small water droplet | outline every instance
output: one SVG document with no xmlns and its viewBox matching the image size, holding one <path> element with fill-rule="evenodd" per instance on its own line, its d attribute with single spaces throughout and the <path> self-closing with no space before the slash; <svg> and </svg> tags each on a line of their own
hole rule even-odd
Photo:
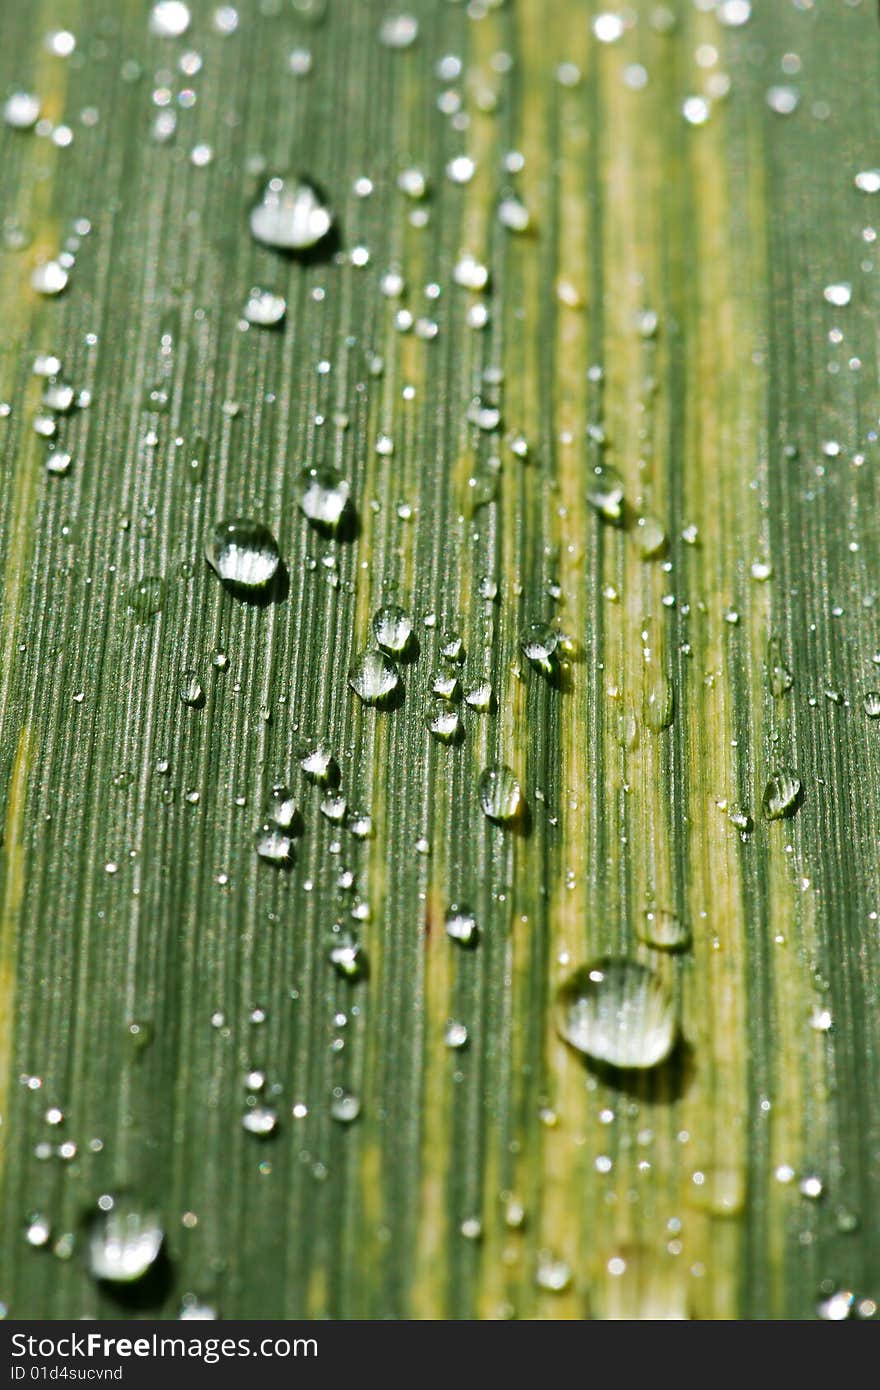
<svg viewBox="0 0 880 1390">
<path fill-rule="evenodd" d="M 771 693 L 775 698 L 779 698 L 792 687 L 794 678 L 784 659 L 781 640 L 778 636 L 772 635 L 768 641 L 767 654 L 767 666 L 768 682 Z"/>
<path fill-rule="evenodd" d="M 293 838 L 283 827 L 267 823 L 257 831 L 255 842 L 256 851 L 259 857 L 266 862 L 279 866 L 287 866 L 293 862 L 294 855 Z"/>
<path fill-rule="evenodd" d="M 791 816 L 797 809 L 801 798 L 802 784 L 796 773 L 787 769 L 781 769 L 774 772 L 768 780 L 762 799 L 763 811 L 766 819 L 773 820 Z"/>
<path fill-rule="evenodd" d="M 365 704 L 380 707 L 388 704 L 399 688 L 401 683 L 397 669 L 393 662 L 382 651 L 365 651 L 353 664 L 349 671 L 348 681 L 350 686 Z"/>
<path fill-rule="evenodd" d="M 278 1121 L 277 1112 L 266 1106 L 255 1106 L 246 1110 L 242 1116 L 242 1126 L 249 1133 L 261 1138 L 267 1138 L 276 1132 Z"/>
<path fill-rule="evenodd" d="M 452 903 L 447 914 L 445 924 L 446 935 L 461 945 L 468 946 L 476 945 L 479 937 L 479 933 L 475 915 L 467 908 Z"/>
<path fill-rule="evenodd" d="M 252 235 L 261 244 L 289 253 L 305 252 L 315 247 L 327 237 L 333 226 L 333 215 L 317 187 L 305 178 L 290 180 L 274 176 L 268 182 L 259 201 L 251 209 L 249 222 Z"/>
<path fill-rule="evenodd" d="M 400 50 L 410 47 L 415 41 L 418 35 L 418 20 L 414 15 L 406 13 L 388 15 L 381 23 L 379 34 L 380 41 L 386 47 L 396 50 Z"/>
<path fill-rule="evenodd" d="M 248 519 L 238 518 L 218 522 L 205 544 L 205 558 L 224 583 L 234 591 L 257 592 L 265 590 L 275 578 L 281 562 L 278 544 L 272 532 L 262 523 Z"/>
<path fill-rule="evenodd" d="M 311 782 L 319 786 L 337 785 L 340 779 L 339 765 L 331 752 L 324 744 L 317 742 L 305 745 L 300 749 L 299 760 L 300 768 Z"/>
<path fill-rule="evenodd" d="M 162 609 L 165 593 L 165 582 L 160 576 L 146 576 L 130 586 L 127 592 L 127 603 L 129 610 L 133 612 L 137 621 L 141 623 L 150 621 Z"/>
<path fill-rule="evenodd" d="M 595 471 L 589 482 L 587 490 L 587 500 L 603 519 L 617 525 L 622 521 L 624 512 L 624 488 L 622 479 L 615 469 L 609 466 L 603 466 Z"/>
<path fill-rule="evenodd" d="M 677 1028 L 673 998 L 656 973 L 634 960 L 608 957 L 578 968 L 566 980 L 557 993 L 557 1024 L 560 1035 L 570 1046 L 593 1059 L 621 1069 L 644 1069 L 654 1067 L 668 1057 L 675 1043 Z"/>
<path fill-rule="evenodd" d="M 94 1279 L 115 1284 L 131 1284 L 142 1278 L 156 1264 L 164 1239 L 164 1233 L 157 1214 L 127 1198 L 114 1199 L 108 1196 L 99 1200 L 99 1212 L 92 1218 L 88 1240 L 88 1269 Z"/>
<path fill-rule="evenodd" d="M 362 976 L 366 970 L 366 958 L 360 943 L 349 933 L 343 933 L 332 944 L 329 953 L 330 960 L 339 974 L 348 979 L 354 980 Z"/>
<path fill-rule="evenodd" d="M 557 662 L 558 633 L 552 625 L 537 622 L 529 624 L 520 640 L 521 650 L 533 666 L 547 676 L 552 676 L 556 670 Z"/>
<path fill-rule="evenodd" d="M 478 682 L 467 690 L 464 697 L 466 705 L 480 712 L 489 712 L 492 706 L 493 694 L 491 683 L 487 679 Z"/>
<path fill-rule="evenodd" d="M 691 942 L 691 934 L 689 927 L 677 914 L 669 910 L 655 907 L 645 911 L 638 928 L 638 936 L 649 945 L 658 949 L 673 951 L 685 949 Z"/>
<path fill-rule="evenodd" d="M 335 535 L 348 529 L 354 516 L 349 484 L 338 471 L 330 467 L 312 466 L 303 469 L 300 476 L 301 488 L 299 504 L 301 510 L 311 524 L 320 532 L 327 535 Z"/>
<path fill-rule="evenodd" d="M 412 639 L 413 627 L 412 620 L 402 607 L 395 605 L 386 605 L 375 614 L 372 622 L 374 637 L 379 647 L 389 655 L 400 657 L 406 652 Z"/>
<path fill-rule="evenodd" d="M 425 716 L 425 724 L 430 733 L 443 743 L 455 743 L 461 738 L 462 728 L 461 720 L 455 707 L 445 699 L 439 698 L 432 703 Z"/>
<path fill-rule="evenodd" d="M 657 733 L 661 732 L 672 724 L 674 713 L 674 689 L 670 680 L 662 673 L 656 673 L 646 691 L 644 705 L 644 720 L 649 729 Z"/>
<path fill-rule="evenodd" d="M 450 1020 L 447 1024 L 444 1031 L 444 1042 L 447 1047 L 454 1050 L 462 1049 L 467 1045 L 469 1036 L 467 1026 L 460 1021 Z"/>
<path fill-rule="evenodd" d="M 349 1124 L 358 1118 L 361 1108 L 360 1101 L 356 1096 L 343 1092 L 332 1096 L 330 1107 L 330 1114 L 333 1119 L 342 1124 Z"/>
<path fill-rule="evenodd" d="M 523 798 L 520 784 L 510 767 L 503 763 L 485 768 L 479 779 L 479 798 L 482 809 L 487 818 L 498 823 L 509 823 L 521 814 L 523 807 Z"/>
<path fill-rule="evenodd" d="M 179 695 L 182 702 L 189 707 L 198 708 L 205 704 L 205 692 L 196 672 L 188 669 L 183 671 L 180 678 Z"/>
<path fill-rule="evenodd" d="M 865 693 L 863 701 L 863 705 L 865 713 L 869 718 L 874 719 L 880 717 L 880 691 L 875 690 L 871 690 Z"/>
</svg>

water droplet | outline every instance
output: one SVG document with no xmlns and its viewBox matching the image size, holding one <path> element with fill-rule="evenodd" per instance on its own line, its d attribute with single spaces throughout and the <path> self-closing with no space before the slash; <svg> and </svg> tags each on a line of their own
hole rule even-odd
<svg viewBox="0 0 880 1390">
<path fill-rule="evenodd" d="M 129 610 L 133 612 L 138 622 L 148 622 L 162 609 L 165 593 L 165 582 L 160 576 L 146 576 L 130 586 L 127 592 L 127 603 Z"/>
<path fill-rule="evenodd" d="M 388 15 L 381 23 L 379 34 L 381 43 L 388 48 L 399 50 L 407 48 L 414 43 L 418 35 L 418 20 L 414 15 L 406 13 Z"/>
<path fill-rule="evenodd" d="M 348 1124 L 357 1119 L 360 1113 L 361 1105 L 359 1100 L 356 1096 L 345 1093 L 341 1093 L 332 1097 L 330 1107 L 330 1114 L 333 1119 L 342 1124 Z"/>
<path fill-rule="evenodd" d="M 466 705 L 480 712 L 488 712 L 492 707 L 493 693 L 491 683 L 487 680 L 482 680 L 467 690 L 464 697 Z"/>
<path fill-rule="evenodd" d="M 293 862 L 294 854 L 293 841 L 290 834 L 283 828 L 267 822 L 258 830 L 255 839 L 256 852 L 261 859 L 274 865 L 287 866 Z"/>
<path fill-rule="evenodd" d="M 633 960 L 607 957 L 579 968 L 560 986 L 557 997 L 557 1026 L 561 1037 L 576 1050 L 596 1060 L 621 1069 L 644 1069 L 656 1066 L 668 1057 L 676 1040 L 677 1028 L 673 998 L 658 976 L 647 967 Z"/>
<path fill-rule="evenodd" d="M 451 939 L 464 946 L 473 946 L 477 944 L 479 933 L 475 916 L 468 908 L 452 904 L 447 914 L 445 924 L 446 933 Z"/>
<path fill-rule="evenodd" d="M 156 1262 L 165 1238 L 157 1213 L 141 1207 L 129 1199 L 105 1197 L 99 1200 L 100 1211 L 92 1218 L 88 1240 L 88 1266 L 90 1274 L 97 1280 L 118 1284 L 129 1284 L 143 1278 Z"/>
<path fill-rule="evenodd" d="M 674 715 L 674 689 L 669 679 L 663 673 L 656 673 L 646 691 L 644 705 L 644 720 L 649 729 L 658 734 L 671 725 Z"/>
<path fill-rule="evenodd" d="M 350 933 L 343 933 L 332 944 L 329 953 L 330 960 L 339 974 L 348 979 L 355 980 L 364 974 L 366 970 L 366 959 L 361 946 Z"/>
<path fill-rule="evenodd" d="M 399 657 L 406 652 L 412 638 L 413 624 L 411 619 L 404 609 L 396 605 L 388 605 L 383 607 L 374 615 L 372 627 L 375 639 L 379 647 L 388 654 Z"/>
<path fill-rule="evenodd" d="M 846 1320 L 850 1318 L 855 1300 L 852 1292 L 848 1290 L 838 1290 L 819 1303 L 817 1310 L 817 1314 L 820 1319 L 834 1321 Z"/>
<path fill-rule="evenodd" d="M 636 531 L 636 542 L 639 552 L 644 559 L 652 559 L 661 555 L 666 547 L 667 539 L 665 530 L 659 520 L 651 516 L 641 516 L 638 520 Z"/>
<path fill-rule="evenodd" d="M 880 691 L 872 690 L 865 693 L 863 701 L 864 710 L 868 717 L 874 719 L 880 717 Z"/>
<path fill-rule="evenodd" d="M 470 253 L 464 253 L 455 265 L 453 274 L 456 284 L 473 291 L 480 291 L 486 288 L 489 278 L 489 272 L 488 267 L 481 263 Z"/>
<path fill-rule="evenodd" d="M 687 924 L 680 919 L 676 913 L 662 908 L 652 908 L 645 911 L 639 925 L 638 934 L 641 940 L 658 949 L 673 951 L 685 949 L 691 942 L 691 933 Z"/>
<path fill-rule="evenodd" d="M 36 292 L 45 296 L 54 296 L 62 293 L 68 284 L 69 276 L 68 270 L 56 260 L 50 260 L 40 264 L 34 268 L 30 280 L 31 286 Z"/>
<path fill-rule="evenodd" d="M 311 524 L 319 531 L 327 535 L 335 535 L 348 529 L 353 518 L 353 512 L 349 484 L 338 471 L 330 467 L 315 466 L 303 468 L 300 477 L 301 485 L 300 508 Z"/>
<path fill-rule="evenodd" d="M 854 180 L 855 186 L 859 191 L 870 194 L 875 194 L 880 193 L 880 169 L 870 169 L 858 172 Z"/>
<path fill-rule="evenodd" d="M 617 1320 L 634 1321 L 688 1320 L 686 1285 L 679 1267 L 671 1255 L 661 1254 L 644 1245 L 620 1246 L 605 1258 L 603 1278 L 594 1285 L 591 1291 L 592 1314 L 595 1318 L 605 1321 Z"/>
<path fill-rule="evenodd" d="M 299 763 L 301 769 L 310 781 L 317 785 L 323 786 L 339 784 L 340 776 L 339 765 L 331 752 L 321 742 L 306 745 L 300 750 Z"/>
<path fill-rule="evenodd" d="M 28 1243 L 35 1248 L 41 1248 L 47 1244 L 51 1235 L 51 1227 L 48 1217 L 41 1213 L 31 1213 L 27 1219 L 25 1230 L 25 1237 Z"/>
<path fill-rule="evenodd" d="M 781 640 L 776 636 L 771 636 L 768 642 L 767 653 L 767 664 L 768 682 L 771 693 L 775 698 L 779 698 L 793 686 L 793 677 L 792 673 L 784 661 Z"/>
<path fill-rule="evenodd" d="M 797 810 L 801 798 L 802 784 L 796 773 L 787 769 L 781 769 L 774 772 L 769 779 L 762 798 L 762 807 L 766 819 L 774 820 L 790 816 Z"/>
<path fill-rule="evenodd" d="M 535 1276 L 535 1280 L 538 1287 L 546 1292 L 555 1293 L 562 1293 L 570 1286 L 572 1277 L 571 1270 L 566 1261 L 547 1250 L 541 1250 L 538 1255 Z"/>
<path fill-rule="evenodd" d="M 238 518 L 218 522 L 205 545 L 205 558 L 223 582 L 233 590 L 256 592 L 265 590 L 275 577 L 280 565 L 280 555 L 277 541 L 268 527 L 254 520 Z"/>
<path fill-rule="evenodd" d="M 262 1106 L 255 1106 L 246 1110 L 242 1116 L 242 1126 L 249 1133 L 261 1138 L 268 1138 L 277 1130 L 278 1118 L 276 1111 L 270 1108 Z"/>
<path fill-rule="evenodd" d="M 279 325 L 286 315 L 287 303 L 283 297 L 270 291 L 255 287 L 252 288 L 244 309 L 244 317 L 251 324 L 264 327 L 273 327 Z"/>
<path fill-rule="evenodd" d="M 483 812 L 489 819 L 499 823 L 508 823 L 521 814 L 523 803 L 521 786 L 510 767 L 503 763 L 486 768 L 482 773 L 479 780 L 479 798 Z"/>
<path fill-rule="evenodd" d="M 22 91 L 18 91 L 10 94 L 3 107 L 3 118 L 7 125 L 15 129 L 24 131 L 32 129 L 39 118 L 41 106 L 39 99 L 35 95 Z"/>
<path fill-rule="evenodd" d="M 623 519 L 624 507 L 624 489 L 622 479 L 615 469 L 604 466 L 594 471 L 587 488 L 587 500 L 603 519 L 618 525 Z"/>
<path fill-rule="evenodd" d="M 181 673 L 179 689 L 180 700 L 189 707 L 198 708 L 203 706 L 205 702 L 205 692 L 196 672 L 189 669 Z"/>
<path fill-rule="evenodd" d="M 321 814 L 328 820 L 334 823 L 340 823 L 345 819 L 347 808 L 347 802 L 344 796 L 338 793 L 330 793 L 321 800 L 320 807 Z"/>
<path fill-rule="evenodd" d="M 309 251 L 326 238 L 333 227 L 333 216 L 317 187 L 305 178 L 290 180 L 274 177 L 267 183 L 260 200 L 252 208 L 250 214 L 250 229 L 255 240 L 272 248 L 292 253 Z"/>
<path fill-rule="evenodd" d="M 401 684 L 397 669 L 393 662 L 381 651 L 365 651 L 354 663 L 350 669 L 348 679 L 350 686 L 365 704 L 380 707 L 388 704 Z"/>
<path fill-rule="evenodd" d="M 498 208 L 498 217 L 501 224 L 507 229 L 516 233 L 523 233 L 528 230 L 530 223 L 530 217 L 528 209 L 517 197 L 511 195 L 501 199 Z"/>
<path fill-rule="evenodd" d="M 455 707 L 444 699 L 438 698 L 431 705 L 425 716 L 425 722 L 429 732 L 442 742 L 449 743 L 457 742 L 461 738 L 462 730 L 461 720 Z"/>
<path fill-rule="evenodd" d="M 824 300 L 835 307 L 845 307 L 850 303 L 852 295 L 852 284 L 841 282 L 827 285 L 823 292 Z"/>
<path fill-rule="evenodd" d="M 526 629 L 520 640 L 521 650 L 533 666 L 547 676 L 553 675 L 557 662 L 558 633 L 552 625 L 541 623 L 531 623 Z"/>
<path fill-rule="evenodd" d="M 299 820 L 298 808 L 292 794 L 284 784 L 276 784 L 272 789 L 269 800 L 269 815 L 272 822 L 282 830 L 289 830 L 297 824 Z"/>
<path fill-rule="evenodd" d="M 47 457 L 45 466 L 48 473 L 58 476 L 62 476 L 68 473 L 72 462 L 72 456 L 68 453 L 56 450 L 50 453 Z"/>
<path fill-rule="evenodd" d="M 189 28 L 191 17 L 188 6 L 180 0 L 158 0 L 151 10 L 149 21 L 150 31 L 157 36 L 173 38 L 182 36 Z"/>
<path fill-rule="evenodd" d="M 451 1019 L 447 1024 L 444 1031 L 444 1042 L 449 1049 L 457 1050 L 464 1048 L 468 1042 L 468 1030 L 465 1024 Z"/>
</svg>

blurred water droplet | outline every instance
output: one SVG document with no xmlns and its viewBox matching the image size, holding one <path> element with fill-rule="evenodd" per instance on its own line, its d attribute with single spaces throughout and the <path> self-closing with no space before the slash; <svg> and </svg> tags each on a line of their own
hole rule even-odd
<svg viewBox="0 0 880 1390">
<path fill-rule="evenodd" d="M 317 530 L 328 535 L 334 535 L 343 530 L 353 517 L 353 510 L 349 484 L 338 471 L 330 467 L 315 466 L 303 468 L 300 476 L 301 488 L 299 504 L 304 515 Z"/>
<path fill-rule="evenodd" d="M 850 303 L 852 295 L 852 286 L 845 282 L 829 284 L 823 291 L 823 296 L 828 303 L 835 307 L 845 307 Z"/>
<path fill-rule="evenodd" d="M 205 558 L 223 582 L 235 590 L 258 592 L 266 589 L 276 576 L 281 561 L 277 540 L 267 526 L 250 519 L 238 518 L 220 521 L 209 536 L 205 548 Z"/>
<path fill-rule="evenodd" d="M 157 36 L 173 38 L 180 37 L 189 29 L 191 18 L 188 6 L 180 0 L 158 0 L 151 10 L 149 22 L 150 31 Z"/>
<path fill-rule="evenodd" d="M 850 1318 L 855 1300 L 852 1292 L 848 1290 L 838 1290 L 820 1302 L 817 1308 L 817 1314 L 820 1319 L 832 1321 L 846 1320 Z"/>
<path fill-rule="evenodd" d="M 45 296 L 54 296 L 63 292 L 69 282 L 69 272 L 56 260 L 49 260 L 35 267 L 30 278 L 31 286 L 36 292 Z"/>
<path fill-rule="evenodd" d="M 157 1214 L 127 1198 L 107 1198 L 98 1202 L 101 1209 L 91 1220 L 88 1239 L 88 1266 L 90 1274 L 97 1280 L 117 1284 L 130 1284 L 144 1277 L 157 1261 L 163 1243 L 164 1233 Z"/>
<path fill-rule="evenodd" d="M 766 819 L 773 820 L 791 816 L 798 807 L 802 791 L 802 784 L 796 773 L 788 769 L 781 769 L 774 772 L 768 780 L 762 799 L 763 812 Z"/>
<path fill-rule="evenodd" d="M 244 316 L 247 321 L 255 326 L 272 327 L 279 325 L 286 315 L 287 303 L 283 297 L 270 291 L 256 287 L 251 290 L 244 309 Z"/>
<path fill-rule="evenodd" d="M 268 182 L 259 201 L 252 208 L 250 214 L 250 229 L 255 240 L 271 248 L 293 253 L 311 250 L 327 237 L 333 225 L 333 215 L 316 186 L 304 178 L 292 180 L 274 177 Z"/>
<path fill-rule="evenodd" d="M 673 951 L 685 949 L 691 942 L 691 934 L 689 927 L 676 913 L 662 908 L 651 908 L 644 913 L 639 925 L 638 934 L 641 940 L 658 949 Z"/>
<path fill-rule="evenodd" d="M 402 607 L 395 605 L 388 605 L 383 607 L 374 615 L 372 627 L 375 639 L 379 647 L 390 655 L 399 657 L 405 653 L 411 641 L 413 629 L 412 620 Z"/>
<path fill-rule="evenodd" d="M 662 554 L 665 549 L 667 541 L 666 532 L 659 520 L 651 516 L 641 516 L 638 520 L 636 531 L 636 542 L 639 552 L 644 559 L 653 559 Z"/>
<path fill-rule="evenodd" d="M 621 1069 L 643 1069 L 656 1066 L 668 1057 L 676 1041 L 677 1027 L 673 998 L 659 977 L 647 967 L 632 959 L 607 957 L 576 969 L 564 982 L 557 993 L 557 1025 L 560 1035 L 570 1046 L 593 1059 Z"/>
<path fill-rule="evenodd" d="M 446 1046 L 453 1050 L 458 1050 L 463 1048 L 467 1045 L 469 1036 L 467 1026 L 460 1021 L 450 1020 L 447 1024 L 444 1031 L 444 1041 Z"/>
<path fill-rule="evenodd" d="M 68 453 L 56 450 L 50 453 L 47 457 L 45 466 L 48 473 L 58 476 L 62 476 L 68 473 L 70 469 L 72 461 L 72 456 Z"/>
<path fill-rule="evenodd" d="M 25 1227 L 25 1237 L 28 1243 L 35 1248 L 41 1248 L 47 1244 L 51 1235 L 51 1227 L 48 1217 L 41 1213 L 31 1213 L 27 1219 Z"/>
<path fill-rule="evenodd" d="M 530 217 L 528 209 L 517 197 L 510 195 L 503 198 L 498 207 L 498 217 L 502 226 L 511 231 L 521 234 L 528 230 L 530 223 Z"/>
<path fill-rule="evenodd" d="M 6 124 L 15 129 L 23 131 L 32 129 L 39 118 L 41 108 L 39 98 L 32 94 L 22 91 L 16 91 L 9 96 L 3 106 L 3 117 Z"/>
<path fill-rule="evenodd" d="M 330 960 L 339 974 L 348 979 L 354 980 L 362 976 L 366 970 L 366 957 L 359 942 L 349 933 L 343 933 L 332 944 L 329 953 Z"/>
<path fill-rule="evenodd" d="M 489 819 L 499 823 L 506 823 L 515 819 L 523 810 L 523 798 L 520 784 L 510 767 L 503 763 L 485 768 L 479 779 L 479 798 L 483 812 Z"/>
<path fill-rule="evenodd" d="M 242 1116 L 242 1126 L 249 1133 L 261 1138 L 266 1138 L 270 1136 L 276 1131 L 278 1122 L 277 1112 L 268 1107 L 256 1106 L 246 1110 Z"/>
<path fill-rule="evenodd" d="M 349 1124 L 358 1118 L 361 1108 L 360 1100 L 355 1096 L 345 1093 L 332 1096 L 330 1107 L 330 1116 L 340 1124 Z"/>
<path fill-rule="evenodd" d="M 566 1261 L 547 1250 L 541 1250 L 538 1255 L 535 1276 L 535 1280 L 538 1287 L 546 1292 L 555 1293 L 562 1293 L 570 1286 L 572 1277 L 571 1270 Z"/>
<path fill-rule="evenodd" d="M 410 47 L 415 41 L 418 35 L 418 20 L 413 14 L 401 13 L 388 16 L 382 21 L 379 32 L 380 41 L 386 47 L 391 49 L 400 50 Z"/>
<path fill-rule="evenodd" d="M 605 1258 L 603 1276 L 591 1289 L 591 1310 L 594 1317 L 603 1320 L 684 1320 L 688 1319 L 686 1288 L 679 1265 L 670 1256 L 656 1253 L 647 1246 L 632 1245 L 620 1247 Z"/>
<path fill-rule="evenodd" d="M 400 677 L 394 664 L 382 651 L 366 651 L 355 661 L 350 669 L 348 678 L 350 686 L 365 704 L 380 707 L 387 704 L 400 686 Z"/>
</svg>

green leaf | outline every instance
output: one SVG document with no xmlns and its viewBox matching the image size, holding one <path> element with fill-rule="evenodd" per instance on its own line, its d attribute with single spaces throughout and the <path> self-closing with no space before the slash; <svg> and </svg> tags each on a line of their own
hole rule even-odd
<svg viewBox="0 0 880 1390">
<path fill-rule="evenodd" d="M 582 0 L 408 1 L 419 32 L 407 47 L 389 45 L 386 3 L 239 3 L 237 28 L 200 0 L 182 37 L 152 34 L 146 3 L 47 0 L 5 8 L 0 93 L 34 92 L 42 107 L 36 130 L 2 124 L 0 782 L 6 805 L 0 883 L 0 1296 L 11 1317 L 174 1316 L 194 1302 L 227 1317 L 531 1318 L 871 1316 L 880 1295 L 876 1202 L 880 1132 L 877 929 L 880 792 L 878 609 L 876 150 L 877 15 L 874 5 L 629 3 L 618 26 Z M 271 176 L 308 179 L 335 225 L 306 255 L 286 256 L 251 235 L 250 212 Z M 256 521 L 276 537 L 284 566 L 259 601 L 222 582 L 203 555 L 217 524 Z M 144 1254 L 162 1224 L 165 1258 L 124 1288 L 88 1252 L 100 1199 Z M 377 611 L 395 604 L 414 621 L 409 649 L 369 660 Z M 582 967 L 573 1018 L 598 1063 L 561 1037 L 557 990 Z M 63 253 L 66 289 L 41 295 L 30 275 Z M 617 1003 L 653 1043 L 621 1050 Z M 37 354 L 57 355 L 60 395 L 32 370 Z M 664 1009 L 673 1000 L 679 1040 L 668 1058 Z M 610 956 L 651 967 L 642 972 L 595 969 Z"/>
</svg>

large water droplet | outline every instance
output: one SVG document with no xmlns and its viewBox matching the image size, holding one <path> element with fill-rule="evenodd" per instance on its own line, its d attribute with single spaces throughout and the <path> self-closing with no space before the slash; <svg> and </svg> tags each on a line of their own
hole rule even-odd
<svg viewBox="0 0 880 1390">
<path fill-rule="evenodd" d="M 576 1050 L 593 1059 L 621 1069 L 644 1069 L 656 1066 L 668 1057 L 676 1040 L 677 1026 L 672 996 L 658 976 L 647 967 L 633 960 L 607 957 L 578 968 L 564 982 L 557 994 L 557 1026 L 561 1037 Z"/>
<path fill-rule="evenodd" d="M 521 812 L 523 804 L 522 790 L 520 784 L 512 770 L 505 763 L 485 768 L 479 779 L 479 797 L 483 812 L 490 819 L 499 823 L 506 823 L 515 819 Z"/>
<path fill-rule="evenodd" d="M 22 130 L 31 130 L 39 118 L 41 108 L 39 98 L 30 93 L 22 91 L 16 91 L 8 97 L 3 107 L 3 117 L 6 124 L 15 129 Z"/>
<path fill-rule="evenodd" d="M 240 518 L 218 522 L 205 544 L 205 557 L 222 581 L 233 589 L 251 592 L 263 591 L 274 579 L 279 569 L 280 559 L 278 544 L 272 532 L 260 522 Z"/>
<path fill-rule="evenodd" d="M 350 686 L 365 704 L 375 706 L 385 706 L 392 698 L 400 685 L 400 677 L 394 664 L 382 651 L 367 651 L 356 660 L 350 669 L 348 678 Z"/>
<path fill-rule="evenodd" d="M 425 716 L 425 722 L 429 732 L 442 742 L 451 743 L 458 741 L 461 737 L 462 731 L 461 719 L 454 705 L 443 699 L 436 699 L 432 703 Z"/>
<path fill-rule="evenodd" d="M 259 202 L 250 211 L 250 231 L 257 241 L 272 248 L 293 253 L 308 251 L 315 247 L 327 237 L 333 225 L 333 216 L 318 189 L 305 178 L 291 180 L 274 177 L 267 183 Z"/>
<path fill-rule="evenodd" d="M 797 810 L 801 798 L 802 784 L 796 773 L 788 769 L 779 769 L 770 776 L 763 795 L 762 804 L 764 815 L 769 821 L 790 816 Z"/>
<path fill-rule="evenodd" d="M 94 1279 L 117 1284 L 130 1284 L 142 1278 L 157 1261 L 164 1239 L 164 1234 L 157 1215 L 154 1211 L 142 1208 L 129 1199 L 113 1199 L 108 1197 L 100 1200 L 101 1209 L 91 1222 L 88 1240 L 88 1269 Z"/>
<path fill-rule="evenodd" d="M 347 529 L 354 517 L 349 484 L 338 471 L 330 467 L 313 466 L 304 468 L 300 474 L 301 490 L 299 505 L 304 515 L 315 528 L 325 534 L 334 535 Z"/>
<path fill-rule="evenodd" d="M 279 866 L 286 866 L 292 863 L 294 855 L 293 842 L 291 835 L 285 829 L 275 825 L 267 823 L 258 830 L 255 841 L 256 850 L 259 857 L 269 863 Z"/>
<path fill-rule="evenodd" d="M 173 38 L 182 36 L 189 28 L 191 17 L 188 6 L 180 0 L 157 0 L 150 13 L 149 26 L 151 32 L 157 36 Z"/>
<path fill-rule="evenodd" d="M 283 321 L 287 308 L 287 302 L 283 297 L 267 290 L 256 287 L 251 290 L 244 309 L 244 317 L 252 325 L 264 327 L 275 327 Z"/>
</svg>

